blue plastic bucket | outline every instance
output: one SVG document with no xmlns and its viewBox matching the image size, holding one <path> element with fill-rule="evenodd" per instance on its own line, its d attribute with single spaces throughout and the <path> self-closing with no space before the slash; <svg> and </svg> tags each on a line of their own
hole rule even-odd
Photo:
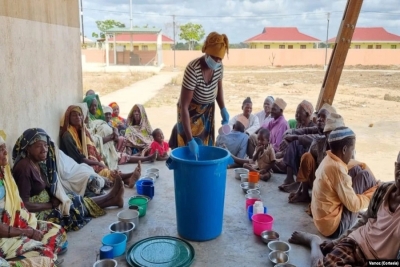
<svg viewBox="0 0 400 267">
<path fill-rule="evenodd" d="M 213 239 L 217 237 L 222 233 L 224 204 L 226 181 L 226 173 L 227 165 L 233 163 L 232 158 L 227 150 L 221 148 L 206 146 L 199 146 L 198 162 L 190 152 L 189 147 L 181 147 L 174 149 L 166 163 L 169 169 L 174 170 L 175 199 L 178 234 L 183 238 L 194 241 L 205 241 Z"/>
<path fill-rule="evenodd" d="M 138 194 L 141 195 L 145 195 L 151 198 L 151 200 L 154 196 L 154 185 L 153 181 L 152 181 L 144 179 L 142 180 L 138 180 L 136 183 L 136 189 Z"/>
</svg>

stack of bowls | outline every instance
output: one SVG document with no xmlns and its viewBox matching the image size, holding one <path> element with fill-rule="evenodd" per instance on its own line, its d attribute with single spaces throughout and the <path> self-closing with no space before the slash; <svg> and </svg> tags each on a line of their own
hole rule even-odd
<svg viewBox="0 0 400 267">
<path fill-rule="evenodd" d="M 111 233 L 121 233 L 127 236 L 127 240 L 128 242 L 132 239 L 133 233 L 134 228 L 135 230 L 135 224 L 131 222 L 125 222 L 119 221 L 112 223 L 109 227 L 109 229 Z"/>
<path fill-rule="evenodd" d="M 128 209 L 130 210 L 124 210 L 119 212 L 117 215 L 119 221 L 127 223 L 132 223 L 135 225 L 134 230 L 138 228 L 139 224 L 139 215 L 140 215 L 138 210 Z"/>
<path fill-rule="evenodd" d="M 250 171 L 244 168 L 236 168 L 235 170 L 234 168 L 235 173 L 235 177 L 238 181 L 239 180 L 241 179 L 240 174 L 248 174 L 249 172 Z"/>
<path fill-rule="evenodd" d="M 250 189 L 259 189 L 259 185 L 254 183 L 246 182 L 244 182 L 240 184 L 240 186 L 245 194 L 246 193 L 248 193 L 246 192 Z"/>
<path fill-rule="evenodd" d="M 146 170 L 146 176 L 149 175 L 153 174 L 157 177 L 155 178 L 159 178 L 159 169 L 157 168 L 150 168 Z"/>
<path fill-rule="evenodd" d="M 283 241 L 272 241 L 268 243 L 268 247 L 270 252 L 269 254 L 269 258 L 272 263 L 279 264 L 285 264 L 289 262 L 289 253 L 291 249 L 291 246 L 287 243 Z"/>
</svg>

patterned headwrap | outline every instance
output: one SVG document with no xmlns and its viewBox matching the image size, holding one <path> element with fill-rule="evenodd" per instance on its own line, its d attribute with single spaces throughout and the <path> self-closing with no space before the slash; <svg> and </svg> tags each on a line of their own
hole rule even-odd
<svg viewBox="0 0 400 267">
<path fill-rule="evenodd" d="M 98 100 L 97 101 L 97 109 L 95 114 L 94 115 L 89 112 L 89 117 L 91 120 L 100 119 L 98 120 L 103 120 L 105 119 L 104 114 L 100 100 L 98 95 L 97 94 L 93 95 L 89 95 L 84 98 L 83 103 L 84 101 L 87 105 L 89 109 L 94 99 Z"/>
<path fill-rule="evenodd" d="M 328 142 L 332 142 L 342 140 L 346 138 L 355 138 L 355 134 L 350 128 L 346 127 L 342 128 L 340 128 L 332 131 L 329 135 L 328 140 Z"/>
<path fill-rule="evenodd" d="M 310 115 L 312 115 L 314 111 L 313 105 L 308 101 L 307 100 L 303 100 L 299 105 L 300 106 Z"/>
<path fill-rule="evenodd" d="M 202 48 L 202 52 L 207 54 L 213 56 L 223 59 L 225 55 L 226 54 L 224 53 L 229 54 L 229 42 L 228 37 L 224 34 L 219 34 L 216 32 L 211 32 L 207 37 Z"/>
<path fill-rule="evenodd" d="M 39 164 L 41 168 L 46 174 L 48 181 L 50 185 L 50 192 L 55 196 L 57 189 L 57 179 L 58 181 L 57 173 L 57 169 L 55 153 L 55 145 L 51 139 L 43 129 L 39 128 L 32 128 L 23 132 L 23 134 L 19 137 L 14 146 L 12 153 L 12 158 L 15 165 L 22 159 L 27 157 L 27 150 L 28 146 L 33 144 L 36 142 L 41 140 L 46 142 L 49 146 L 47 157 L 45 161 Z"/>
</svg>

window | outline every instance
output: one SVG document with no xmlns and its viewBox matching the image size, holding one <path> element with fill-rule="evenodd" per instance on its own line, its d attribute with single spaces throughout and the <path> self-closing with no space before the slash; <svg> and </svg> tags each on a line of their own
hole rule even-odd
<svg viewBox="0 0 400 267">
<path fill-rule="evenodd" d="M 367 49 L 368 48 L 369 49 L 373 49 L 373 45 L 368 45 Z"/>
<path fill-rule="evenodd" d="M 381 45 L 376 45 L 376 49 L 381 49 Z"/>
<path fill-rule="evenodd" d="M 264 45 L 264 49 L 270 49 L 270 45 Z"/>
<path fill-rule="evenodd" d="M 306 45 L 300 45 L 300 49 L 306 49 Z"/>
<path fill-rule="evenodd" d="M 397 46 L 395 45 L 391 45 L 391 49 L 397 49 Z"/>
<path fill-rule="evenodd" d="M 361 47 L 361 45 L 355 45 L 355 49 L 360 49 Z"/>
<path fill-rule="evenodd" d="M 285 45 L 279 45 L 279 49 L 285 49 Z"/>
<path fill-rule="evenodd" d="M 288 49 L 293 49 L 293 45 L 288 45 Z"/>
<path fill-rule="evenodd" d="M 142 50 L 147 51 L 148 50 L 148 46 L 147 45 L 143 45 L 142 48 Z"/>
</svg>

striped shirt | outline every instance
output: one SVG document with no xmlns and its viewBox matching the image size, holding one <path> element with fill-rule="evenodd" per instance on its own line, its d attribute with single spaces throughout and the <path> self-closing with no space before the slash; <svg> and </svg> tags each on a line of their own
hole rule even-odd
<svg viewBox="0 0 400 267">
<path fill-rule="evenodd" d="M 214 102 L 217 96 L 218 88 L 218 83 L 223 77 L 223 66 L 214 71 L 214 73 L 209 84 L 205 83 L 200 61 L 201 58 L 197 58 L 189 63 L 186 68 L 183 79 L 182 87 L 195 92 L 193 94 L 193 99 L 196 103 L 201 104 L 208 104 Z"/>
</svg>

